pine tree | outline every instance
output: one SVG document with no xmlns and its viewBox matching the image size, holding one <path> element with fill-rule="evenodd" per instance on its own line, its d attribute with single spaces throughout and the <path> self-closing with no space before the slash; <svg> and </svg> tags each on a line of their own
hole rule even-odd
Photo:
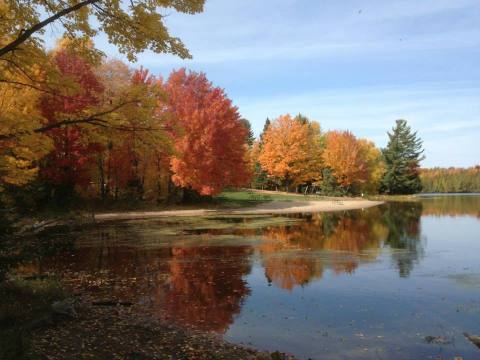
<svg viewBox="0 0 480 360">
<path fill-rule="evenodd" d="M 255 137 L 253 131 L 251 127 L 251 124 L 248 119 L 242 118 L 241 117 L 240 121 L 244 126 L 247 130 L 247 133 L 245 141 L 251 149 L 255 140 Z"/>
<path fill-rule="evenodd" d="M 263 139 L 264 135 L 268 129 L 269 125 L 270 127 L 271 122 L 269 118 L 267 118 L 264 125 L 262 133 L 260 135 L 260 142 L 263 143 Z"/>
<path fill-rule="evenodd" d="M 259 152 L 263 146 L 264 136 L 269 127 L 271 123 L 270 119 L 267 117 L 261 135 L 260 133 L 258 144 L 257 142 L 258 147 L 256 151 L 257 153 L 255 157 L 254 171 L 253 180 L 252 184 L 254 188 L 261 188 L 262 190 L 268 185 L 269 181 L 267 172 L 263 170 L 258 160 L 258 156 Z"/>
<path fill-rule="evenodd" d="M 422 140 L 417 136 L 417 132 L 413 132 L 405 120 L 397 120 L 394 128 L 388 134 L 389 138 L 389 142 L 387 146 L 383 151 L 386 166 L 386 170 L 382 180 L 382 187 L 384 192 L 391 194 L 411 194 L 421 191 L 422 186 L 419 175 L 419 162 L 424 159 L 422 145 Z"/>
</svg>

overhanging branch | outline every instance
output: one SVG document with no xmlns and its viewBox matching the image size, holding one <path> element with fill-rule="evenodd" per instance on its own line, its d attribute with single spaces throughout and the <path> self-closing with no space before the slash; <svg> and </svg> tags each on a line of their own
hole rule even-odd
<svg viewBox="0 0 480 360">
<path fill-rule="evenodd" d="M 20 34 L 17 38 L 6 45 L 0 49 L 0 57 L 1 57 L 15 50 L 36 32 L 37 32 L 49 24 L 55 21 L 60 18 L 80 9 L 85 6 L 92 4 L 100 0 L 85 0 L 75 5 L 64 9 L 42 21 L 23 31 Z"/>
</svg>

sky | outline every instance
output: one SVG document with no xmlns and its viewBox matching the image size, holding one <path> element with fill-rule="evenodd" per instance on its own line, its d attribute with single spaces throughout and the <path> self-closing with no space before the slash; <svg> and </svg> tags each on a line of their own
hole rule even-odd
<svg viewBox="0 0 480 360">
<path fill-rule="evenodd" d="M 282 114 L 302 114 L 319 122 L 323 130 L 349 129 L 358 137 L 368 138 L 383 148 L 388 140 L 387 133 L 397 119 L 405 119 L 424 141 L 426 159 L 421 164 L 426 167 L 471 166 L 480 162 L 480 0 L 371 0 L 367 1 L 357 0 L 207 0 L 203 13 L 194 15 L 179 14 L 167 10 L 166 23 L 172 34 L 182 39 L 193 56 L 193 60 L 185 60 L 169 55 L 146 52 L 138 56 L 137 66 L 143 65 L 154 74 L 167 77 L 170 72 L 181 67 L 204 72 L 215 85 L 224 89 L 243 117 L 250 121 L 256 136 L 260 133 L 267 117 L 273 119 Z M 100 35 L 96 40 L 96 46 L 113 58 L 124 58 Z"/>
</svg>

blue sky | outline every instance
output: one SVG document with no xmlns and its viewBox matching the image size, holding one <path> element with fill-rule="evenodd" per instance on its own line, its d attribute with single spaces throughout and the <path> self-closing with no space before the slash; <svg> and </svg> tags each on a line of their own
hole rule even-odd
<svg viewBox="0 0 480 360">
<path fill-rule="evenodd" d="M 207 0 L 204 13 L 191 16 L 168 12 L 167 24 L 172 33 L 182 39 L 193 55 L 193 60 L 182 60 L 172 56 L 146 53 L 140 55 L 137 63 L 166 78 L 172 69 L 184 66 L 192 70 L 203 71 L 214 84 L 224 88 L 244 118 L 249 119 L 256 134 L 260 132 L 267 117 L 273 118 L 285 113 L 301 113 L 319 122 L 324 130 L 349 129 L 358 136 L 371 139 L 379 146 L 386 146 L 386 132 L 398 118 L 405 118 L 423 139 L 426 152 L 425 166 L 472 166 L 480 162 L 480 0 L 407 0 L 401 1 L 321 0 Z M 96 45 L 112 57 L 123 58 L 100 36 Z"/>
</svg>

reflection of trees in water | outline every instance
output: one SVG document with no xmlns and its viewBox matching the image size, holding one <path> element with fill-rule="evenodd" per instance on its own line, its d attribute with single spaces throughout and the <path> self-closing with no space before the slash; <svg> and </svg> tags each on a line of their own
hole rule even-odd
<svg viewBox="0 0 480 360">
<path fill-rule="evenodd" d="M 172 257 L 170 261 L 171 283 L 165 298 L 165 307 L 168 314 L 181 323 L 192 325 L 203 330 L 214 330 L 218 332 L 224 332 L 232 322 L 234 315 L 239 313 L 243 299 L 249 294 L 249 290 L 243 277 L 249 273 L 251 268 L 249 256 L 253 250 L 248 246 L 232 246 L 228 247 L 212 246 L 210 247 L 172 248 Z"/>
<path fill-rule="evenodd" d="M 52 257 L 42 262 L 44 269 L 54 268 L 57 274 L 69 269 L 71 274 L 78 272 L 91 274 L 90 279 L 109 277 L 106 282 L 85 287 L 89 291 L 99 291 L 106 296 L 128 300 L 143 304 L 158 316 L 168 315 L 175 321 L 205 330 L 225 331 L 239 312 L 243 301 L 250 293 L 244 278 L 250 271 L 253 246 L 202 246 L 202 239 L 196 235 L 185 236 L 186 243 L 198 246 L 182 246 L 182 237 L 175 237 L 175 246 L 134 247 L 141 244 L 153 246 L 161 239 L 166 246 L 167 235 L 161 234 L 161 224 L 143 227 L 132 221 L 131 225 L 97 227 L 81 235 L 80 248 L 70 255 Z M 324 214 L 296 215 L 302 220 L 298 222 L 253 229 L 229 228 L 218 233 L 223 236 L 231 234 L 252 237 L 263 236 L 263 241 L 259 246 L 266 277 L 277 286 L 286 289 L 305 284 L 316 278 L 321 278 L 327 269 L 337 274 L 354 272 L 361 263 L 376 260 L 383 244 L 400 251 L 392 251 L 392 256 L 401 276 L 407 276 L 422 254 L 422 245 L 419 240 L 421 203 L 392 203 L 362 211 Z"/>
<path fill-rule="evenodd" d="M 250 293 L 244 278 L 251 270 L 250 255 L 253 251 L 250 246 L 168 247 L 151 248 L 135 247 L 135 231 L 121 227 L 109 227 L 94 230 L 85 235 L 92 245 L 79 248 L 73 253 L 44 259 L 41 269 L 69 276 L 79 276 L 83 279 L 76 279 L 77 283 L 84 281 L 83 290 L 91 292 L 102 298 L 111 298 L 131 301 L 143 304 L 156 316 L 162 317 L 166 316 L 179 323 L 186 325 L 192 325 L 202 330 L 225 331 L 232 322 L 235 314 L 239 313 L 243 299 Z M 131 246 L 124 246 L 125 236 L 131 237 Z M 136 235 L 144 238 L 145 234 Z"/>
<path fill-rule="evenodd" d="M 262 254 L 266 277 L 280 287 L 286 289 L 291 289 L 295 286 L 307 283 L 313 278 L 320 278 L 327 267 L 337 273 L 352 273 L 358 266 L 360 261 L 370 261 L 377 257 L 382 239 L 386 236 L 386 229 L 378 220 L 380 216 L 379 209 L 371 209 L 364 212 L 350 212 L 343 214 L 334 213 L 330 214 L 319 214 L 301 215 L 306 220 L 294 225 L 269 227 L 264 230 L 265 243 L 261 245 L 260 250 Z M 322 250 L 326 251 L 321 257 L 308 251 Z"/>
<path fill-rule="evenodd" d="M 0 245 L 0 279 L 3 270 L 5 270 L 9 267 L 15 268 L 19 273 L 38 273 L 42 272 L 42 264 L 44 258 L 52 258 L 61 256 L 61 254 L 67 251 L 72 251 L 76 235 L 68 226 L 57 226 L 55 227 L 48 227 L 42 230 L 37 233 L 33 233 L 27 236 L 13 236 L 6 238 L 5 247 L 3 250 Z M 2 231 L 0 225 L 0 232 Z"/>
<path fill-rule="evenodd" d="M 456 195 L 452 196 L 448 195 L 439 195 L 437 196 L 426 197 L 421 200 L 423 207 L 422 215 L 445 216 L 472 216 L 480 218 L 480 196 L 474 195 Z"/>
<path fill-rule="evenodd" d="M 371 261 L 377 258 L 384 243 L 392 249 L 391 257 L 398 268 L 400 277 L 408 277 L 414 265 L 420 260 L 423 254 L 423 247 L 420 238 L 420 217 L 422 213 L 422 205 L 419 201 L 411 203 L 390 203 L 363 211 L 356 211 L 341 213 L 301 215 L 306 220 L 294 225 L 267 227 L 262 234 L 266 240 L 260 247 L 267 279 L 282 288 L 291 290 L 294 286 L 306 284 L 313 278 L 321 278 L 326 268 L 338 273 L 353 273 L 361 262 Z M 309 251 L 321 250 L 321 253 L 313 254 Z"/>
<path fill-rule="evenodd" d="M 396 203 L 388 203 L 382 206 L 383 210 L 382 219 L 383 224 L 388 228 L 388 234 L 384 243 L 393 249 L 392 258 L 399 270 L 400 277 L 408 277 L 415 263 L 419 261 L 423 255 L 423 246 L 420 240 L 420 218 L 422 214 L 422 203 L 418 202 L 400 202 Z"/>
</svg>

